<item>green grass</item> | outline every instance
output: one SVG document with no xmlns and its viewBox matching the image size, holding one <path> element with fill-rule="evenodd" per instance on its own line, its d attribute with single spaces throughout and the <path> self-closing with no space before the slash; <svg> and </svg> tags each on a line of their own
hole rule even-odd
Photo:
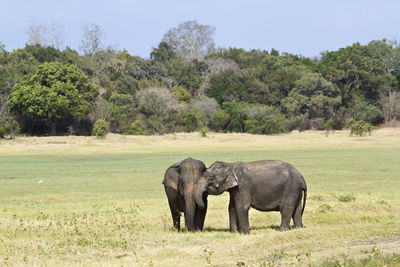
<svg viewBox="0 0 400 267">
<path fill-rule="evenodd" d="M 366 137 L 349 137 L 349 132 L 337 132 L 326 137 L 324 132 L 310 132 L 271 136 L 208 133 L 205 139 L 198 134 L 178 134 L 162 136 L 136 137 L 112 135 L 103 140 L 87 137 L 21 137 L 14 141 L 0 141 L 0 265 L 55 265 L 204 266 L 208 265 L 231 266 L 241 262 L 250 266 L 326 264 L 334 262 L 343 255 L 357 259 L 364 251 L 375 247 L 384 253 L 400 253 L 400 129 L 381 129 Z M 210 196 L 204 232 L 191 233 L 174 231 L 164 190 L 161 183 L 165 170 L 172 164 L 189 156 L 202 160 L 208 165 L 217 160 L 230 161 L 249 161 L 263 159 L 279 159 L 292 163 L 304 176 L 308 186 L 308 198 L 304 218 L 305 228 L 281 233 L 277 231 L 280 221 L 279 213 L 266 213 L 250 210 L 251 234 L 247 236 L 229 233 L 227 208 L 229 195 Z"/>
</svg>

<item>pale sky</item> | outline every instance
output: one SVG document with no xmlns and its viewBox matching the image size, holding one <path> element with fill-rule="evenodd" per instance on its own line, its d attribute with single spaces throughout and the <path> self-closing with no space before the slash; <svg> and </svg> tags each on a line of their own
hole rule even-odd
<svg viewBox="0 0 400 267">
<path fill-rule="evenodd" d="M 78 51 L 84 27 L 90 21 L 102 27 L 106 34 L 104 44 L 120 50 L 126 49 L 130 54 L 148 58 L 152 48 L 156 47 L 168 30 L 187 20 L 195 20 L 199 23 L 216 26 L 214 38 L 217 47 L 231 47 L 267 50 L 274 48 L 280 51 L 311 57 L 317 56 L 323 51 L 331 51 L 359 42 L 364 45 L 373 40 L 380 40 L 384 38 L 400 40 L 400 0 L 281 0 L 197 0 L 109 0 L 0 0 L 0 43 L 4 44 L 7 51 L 24 47 L 28 39 L 27 30 L 33 20 L 48 26 L 54 21 L 64 26 L 66 37 L 65 44 Z"/>
</svg>

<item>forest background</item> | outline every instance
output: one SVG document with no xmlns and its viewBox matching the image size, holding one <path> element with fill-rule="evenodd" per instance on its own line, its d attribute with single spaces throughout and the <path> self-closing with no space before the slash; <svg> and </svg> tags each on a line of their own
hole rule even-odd
<svg viewBox="0 0 400 267">
<path fill-rule="evenodd" d="M 294 130 L 327 130 L 342 129 L 356 123 L 395 126 L 400 117 L 400 47 L 396 40 L 374 40 L 366 45 L 356 43 L 335 51 L 326 51 L 316 58 L 309 58 L 275 50 L 247 50 L 239 48 L 216 48 L 213 38 L 215 27 L 200 24 L 195 21 L 185 21 L 166 32 L 162 40 L 152 51 L 148 59 L 134 56 L 125 51 L 103 46 L 104 30 L 96 24 L 90 23 L 85 27 L 79 52 L 68 47 L 61 49 L 63 40 L 62 32 L 56 25 L 51 28 L 41 24 L 31 25 L 28 30 L 29 39 L 25 48 L 16 49 L 10 52 L 0 42 L 0 137 L 14 135 L 19 132 L 31 135 L 91 135 L 95 122 L 102 123 L 107 130 L 116 133 L 137 135 L 200 131 L 231 132 L 243 132 L 255 134 L 274 134 Z"/>
</svg>

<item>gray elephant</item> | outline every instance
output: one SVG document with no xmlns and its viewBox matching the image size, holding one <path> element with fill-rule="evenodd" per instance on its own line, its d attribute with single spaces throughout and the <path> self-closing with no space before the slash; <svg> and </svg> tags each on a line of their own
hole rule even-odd
<svg viewBox="0 0 400 267">
<path fill-rule="evenodd" d="M 204 173 L 197 187 L 195 197 L 201 209 L 204 205 L 201 202 L 206 194 L 218 195 L 227 190 L 230 194 L 229 213 L 230 231 L 239 231 L 246 234 L 249 234 L 249 225 L 248 212 L 251 207 L 261 211 L 280 211 L 281 215 L 281 220 L 280 231 L 288 230 L 291 217 L 294 222 L 294 227 L 303 227 L 302 218 L 305 206 L 307 193 L 307 187 L 303 176 L 291 165 L 282 161 L 265 160 L 261 161 L 228 163 L 220 162 L 216 162 L 209 167 Z M 303 206 L 301 205 L 303 192 L 304 192 Z"/>
<path fill-rule="evenodd" d="M 194 193 L 195 195 L 195 188 L 202 174 L 206 168 L 203 162 L 190 158 L 184 160 L 174 164 L 166 170 L 162 184 L 164 185 L 170 208 L 174 226 L 179 232 L 180 228 L 180 220 L 181 212 L 184 212 L 186 229 L 190 231 L 202 230 L 203 228 L 207 207 L 207 196 L 205 193 L 201 198 L 201 202 L 202 208 L 200 209 L 195 200 Z"/>
</svg>

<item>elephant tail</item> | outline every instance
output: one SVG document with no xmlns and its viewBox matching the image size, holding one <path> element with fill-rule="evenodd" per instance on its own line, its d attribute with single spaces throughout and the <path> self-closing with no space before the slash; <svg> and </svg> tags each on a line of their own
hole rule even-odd
<svg viewBox="0 0 400 267">
<path fill-rule="evenodd" d="M 303 205 L 301 215 L 303 215 L 305 208 L 306 204 L 307 192 L 307 186 L 305 182 L 304 177 L 302 177 L 303 179 L 303 185 L 302 190 L 304 191 L 303 196 Z"/>
</svg>

